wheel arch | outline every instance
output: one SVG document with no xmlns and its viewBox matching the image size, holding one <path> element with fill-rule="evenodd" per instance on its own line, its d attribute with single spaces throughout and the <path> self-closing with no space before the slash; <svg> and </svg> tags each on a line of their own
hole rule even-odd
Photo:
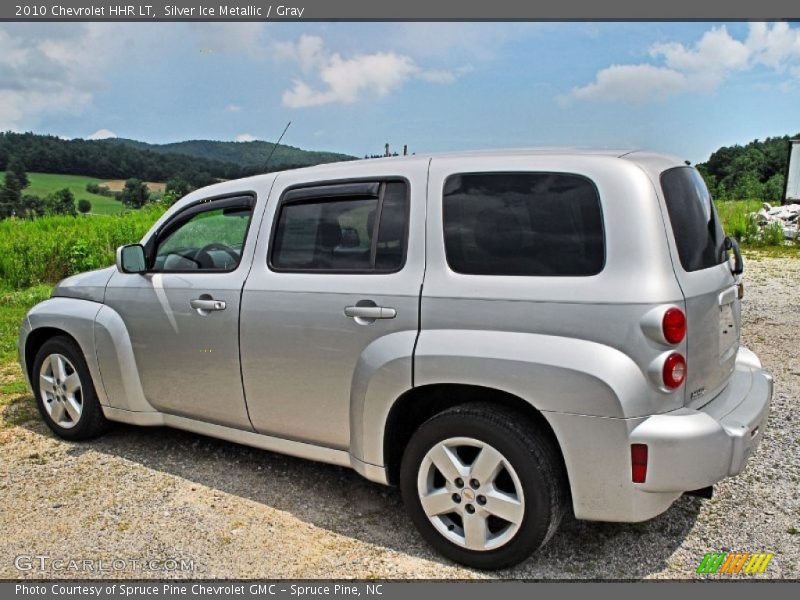
<svg viewBox="0 0 800 600">
<path fill-rule="evenodd" d="M 38 304 L 30 310 L 20 333 L 19 348 L 20 361 L 24 363 L 24 373 L 30 385 L 33 375 L 33 364 L 36 355 L 46 341 L 60 335 L 70 338 L 80 350 L 89 370 L 100 404 L 106 404 L 107 400 L 100 373 L 95 349 L 94 330 L 95 318 L 102 305 L 89 300 L 63 297 L 53 297 Z"/>
<path fill-rule="evenodd" d="M 545 417 L 538 409 L 525 399 L 500 389 L 482 386 L 454 383 L 436 383 L 413 388 L 407 391 L 396 400 L 389 411 L 384 429 L 383 459 L 388 482 L 393 485 L 398 483 L 402 456 L 414 432 L 427 420 L 437 414 L 452 407 L 479 402 L 503 407 L 515 413 L 529 422 L 533 430 L 544 436 L 554 447 L 560 460 L 559 467 L 568 482 L 568 475 L 560 445 L 555 433 Z"/>
<path fill-rule="evenodd" d="M 86 355 L 85 351 L 75 337 L 67 331 L 61 328 L 53 326 L 43 326 L 32 330 L 28 334 L 25 341 L 24 356 L 26 371 L 29 381 L 32 382 L 34 377 L 33 368 L 36 356 L 44 344 L 49 340 L 55 337 L 61 336 L 68 337 L 80 348 L 86 360 Z"/>
</svg>

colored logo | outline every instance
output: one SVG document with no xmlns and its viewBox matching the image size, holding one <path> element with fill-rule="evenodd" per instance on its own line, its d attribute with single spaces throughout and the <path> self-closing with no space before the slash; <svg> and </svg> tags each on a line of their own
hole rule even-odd
<svg viewBox="0 0 800 600">
<path fill-rule="evenodd" d="M 736 574 L 743 573 L 748 574 L 763 573 L 766 569 L 773 556 L 773 553 L 707 553 L 700 563 L 696 571 L 697 573 L 716 574 Z"/>
</svg>

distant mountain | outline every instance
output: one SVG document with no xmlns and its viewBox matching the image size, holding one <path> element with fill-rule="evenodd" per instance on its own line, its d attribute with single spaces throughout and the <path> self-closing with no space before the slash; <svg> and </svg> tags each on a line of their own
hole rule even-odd
<svg viewBox="0 0 800 600">
<path fill-rule="evenodd" d="M 260 141 L 240 142 L 205 140 L 192 140 L 162 144 L 152 144 L 124 138 L 112 138 L 102 141 L 109 144 L 118 144 L 162 154 L 177 154 L 225 163 L 230 163 L 245 167 L 263 167 L 273 148 L 273 142 Z M 275 150 L 270 161 L 269 170 L 280 168 L 310 166 L 324 163 L 351 160 L 355 157 L 339 153 L 307 150 L 280 144 Z"/>
<path fill-rule="evenodd" d="M 0 171 L 4 170 L 11 156 L 19 159 L 29 172 L 82 175 L 106 179 L 126 179 L 134 177 L 147 181 L 164 182 L 172 178 L 184 179 L 194 187 L 200 187 L 221 179 L 232 179 L 267 172 L 313 165 L 321 163 L 353 159 L 348 155 L 325 152 L 308 151 L 288 146 L 278 146 L 267 170 L 264 166 L 273 144 L 266 142 L 244 142 L 190 141 L 159 145 L 124 139 L 105 139 L 101 140 L 65 139 L 54 136 L 29 133 L 0 132 Z"/>
</svg>

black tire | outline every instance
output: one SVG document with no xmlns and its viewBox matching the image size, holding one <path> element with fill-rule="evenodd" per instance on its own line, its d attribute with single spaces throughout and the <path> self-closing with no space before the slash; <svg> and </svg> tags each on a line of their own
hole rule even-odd
<svg viewBox="0 0 800 600">
<path fill-rule="evenodd" d="M 94 438 L 103 433 L 108 427 L 108 422 L 103 414 L 90 373 L 82 352 L 74 340 L 66 336 L 56 336 L 46 341 L 38 351 L 33 364 L 31 382 L 38 409 L 43 419 L 50 429 L 60 437 L 70 440 L 82 440 Z M 63 427 L 52 418 L 45 407 L 40 387 L 40 376 L 43 362 L 54 354 L 59 354 L 65 357 L 74 367 L 80 381 L 81 390 L 80 397 L 82 408 L 79 417 L 71 427 Z"/>
<path fill-rule="evenodd" d="M 524 560 L 546 543 L 556 531 L 567 509 L 569 492 L 559 453 L 547 436 L 541 434 L 535 423 L 510 410 L 484 403 L 472 403 L 454 407 L 432 417 L 417 429 L 405 450 L 401 464 L 400 481 L 401 491 L 408 514 L 424 539 L 446 558 L 470 567 L 489 570 L 510 567 Z M 504 545 L 488 550 L 473 550 L 453 542 L 439 532 L 425 513 L 419 498 L 417 481 L 419 469 L 428 451 L 441 441 L 459 437 L 473 438 L 491 446 L 505 457 L 519 478 L 524 496 L 524 511 L 520 527 Z"/>
</svg>

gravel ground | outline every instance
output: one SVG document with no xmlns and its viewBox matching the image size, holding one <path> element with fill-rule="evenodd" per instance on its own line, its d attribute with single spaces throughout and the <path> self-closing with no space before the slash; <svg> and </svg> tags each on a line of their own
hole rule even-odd
<svg viewBox="0 0 800 600">
<path fill-rule="evenodd" d="M 419 538 L 403 511 L 398 491 L 369 483 L 346 469 L 303 461 L 167 429 L 149 429 L 120 426 L 98 441 L 76 444 L 57 440 L 39 420 L 27 394 L 17 394 L 3 410 L 3 424 L 0 434 L 0 577 L 92 577 L 106 574 L 47 565 L 45 570 L 17 571 L 13 561 L 21 555 L 96 561 L 105 560 L 107 570 L 124 566 L 111 559 L 129 560 L 116 577 L 403 578 L 689 578 L 707 551 L 771 552 L 775 555 L 763 577 L 800 578 L 800 444 L 795 406 L 800 393 L 800 364 L 798 357 L 800 259 L 750 257 L 747 267 L 743 338 L 775 376 L 776 388 L 769 424 L 760 447 L 742 476 L 717 484 L 713 500 L 684 497 L 662 516 L 641 524 L 611 524 L 568 521 L 540 553 L 514 569 L 491 574 L 468 570 L 438 558 Z M 194 570 L 135 569 L 133 562 L 148 559 L 194 561 Z M 0 369 L 0 385 L 19 377 L 15 366 Z"/>
</svg>

